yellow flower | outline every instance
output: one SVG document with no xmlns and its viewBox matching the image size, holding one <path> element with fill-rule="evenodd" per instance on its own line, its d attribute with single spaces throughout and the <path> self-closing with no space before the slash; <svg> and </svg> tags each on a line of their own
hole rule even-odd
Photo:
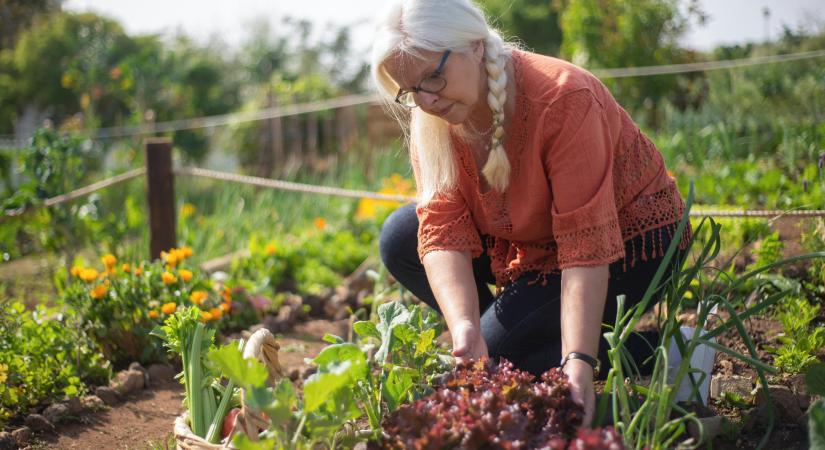
<svg viewBox="0 0 825 450">
<path fill-rule="evenodd" d="M 202 290 L 192 291 L 189 297 L 193 304 L 199 305 L 208 298 L 208 294 L 206 291 Z"/>
<path fill-rule="evenodd" d="M 173 314 L 176 310 L 177 306 L 175 302 L 170 302 L 162 305 L 161 310 L 161 312 L 167 315 Z"/>
<path fill-rule="evenodd" d="M 108 290 L 108 285 L 104 283 L 97 286 L 90 292 L 91 297 L 94 299 L 98 299 L 102 298 L 107 294 Z"/>
<path fill-rule="evenodd" d="M 277 249 L 274 244 L 270 243 L 268 245 L 267 243 L 265 250 L 267 254 L 268 255 L 272 255 L 276 253 Z"/>
<path fill-rule="evenodd" d="M 175 267 L 178 261 L 176 252 L 171 251 L 169 252 L 161 251 L 161 258 L 171 267 Z"/>
<path fill-rule="evenodd" d="M 201 312 L 200 314 L 202 323 L 203 322 L 207 322 L 212 320 L 212 315 L 208 312 Z"/>
<path fill-rule="evenodd" d="M 73 266 L 70 272 L 72 276 L 76 277 L 80 277 L 80 276 L 84 269 L 82 266 Z"/>
<path fill-rule="evenodd" d="M 96 280 L 99 275 L 98 271 L 96 269 L 92 268 L 87 268 L 89 269 L 83 269 L 80 273 L 80 278 L 87 283 Z"/>
<path fill-rule="evenodd" d="M 177 282 L 177 278 L 171 273 L 167 271 L 161 274 L 161 277 L 165 285 L 169 285 L 173 284 Z"/>
<path fill-rule="evenodd" d="M 212 308 L 209 312 L 212 318 L 212 320 L 220 320 L 223 314 L 223 311 L 219 308 Z"/>
<path fill-rule="evenodd" d="M 192 279 L 193 275 L 193 273 L 189 270 L 183 269 L 179 269 L 178 273 L 180 277 L 184 282 L 188 282 Z"/>
<path fill-rule="evenodd" d="M 320 230 L 324 230 L 325 229 L 327 224 L 325 219 L 321 217 L 316 217 L 313 222 L 315 227 Z"/>
<path fill-rule="evenodd" d="M 114 255 L 110 254 L 106 254 L 101 257 L 101 260 L 106 268 L 109 269 L 113 268 L 116 263 L 117 263 L 117 259 Z"/>
<path fill-rule="evenodd" d="M 188 246 L 184 246 L 180 248 L 180 250 L 184 257 L 187 258 L 192 256 L 193 252 L 192 248 Z"/>
<path fill-rule="evenodd" d="M 121 270 L 125 273 L 129 273 L 131 272 L 131 268 L 130 264 L 126 263 L 124 263 L 123 265 L 122 263 Z"/>
<path fill-rule="evenodd" d="M 157 318 L 159 314 L 158 313 L 156 310 L 150 310 L 148 314 L 149 317 L 155 319 L 153 318 Z"/>
<path fill-rule="evenodd" d="M 196 207 L 193 204 L 189 203 L 184 203 L 181 208 L 181 215 L 184 219 L 189 217 L 193 215 L 196 211 Z"/>
</svg>

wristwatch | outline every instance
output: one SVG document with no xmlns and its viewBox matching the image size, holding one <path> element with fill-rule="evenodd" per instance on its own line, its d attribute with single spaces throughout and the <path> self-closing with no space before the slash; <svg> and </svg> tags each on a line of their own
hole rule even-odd
<svg viewBox="0 0 825 450">
<path fill-rule="evenodd" d="M 572 359 L 578 359 L 583 361 L 589 364 L 593 369 L 594 377 L 598 376 L 600 368 L 600 361 L 597 359 L 584 353 L 576 352 L 571 352 L 565 356 L 561 359 L 559 367 L 563 368 L 568 361 Z"/>
</svg>

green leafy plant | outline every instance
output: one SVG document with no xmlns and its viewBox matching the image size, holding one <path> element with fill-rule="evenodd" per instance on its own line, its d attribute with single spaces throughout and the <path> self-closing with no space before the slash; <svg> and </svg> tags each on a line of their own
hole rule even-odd
<svg viewBox="0 0 825 450">
<path fill-rule="evenodd" d="M 811 322 L 816 318 L 821 305 L 812 305 L 806 298 L 795 296 L 788 296 L 778 307 L 776 316 L 783 326 L 783 333 L 776 339 L 782 344 L 778 347 L 768 347 L 768 350 L 775 354 L 775 364 L 781 370 L 787 373 L 801 373 L 809 365 L 817 361 L 816 354 L 825 344 L 825 326 L 810 327 Z"/>
</svg>

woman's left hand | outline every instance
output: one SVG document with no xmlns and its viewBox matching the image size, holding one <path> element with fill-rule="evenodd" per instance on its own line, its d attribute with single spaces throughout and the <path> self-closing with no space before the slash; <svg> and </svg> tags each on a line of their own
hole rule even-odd
<svg viewBox="0 0 825 450">
<path fill-rule="evenodd" d="M 571 392 L 572 399 L 583 406 L 585 414 L 582 424 L 583 427 L 590 428 L 591 426 L 595 409 L 595 393 L 593 379 L 594 378 L 593 369 L 589 364 L 581 360 L 572 359 L 567 361 L 562 371 L 567 374 Z"/>
</svg>

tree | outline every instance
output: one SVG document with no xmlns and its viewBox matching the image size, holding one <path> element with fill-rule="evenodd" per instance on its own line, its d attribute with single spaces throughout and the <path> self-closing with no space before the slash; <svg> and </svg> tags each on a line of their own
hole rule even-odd
<svg viewBox="0 0 825 450">
<path fill-rule="evenodd" d="M 492 25 L 502 30 L 505 37 L 522 42 L 530 49 L 538 53 L 549 55 L 558 55 L 562 40 L 562 31 L 559 24 L 559 17 L 561 10 L 561 4 L 554 0 L 481 0 L 480 4 L 485 11 Z"/>
</svg>

